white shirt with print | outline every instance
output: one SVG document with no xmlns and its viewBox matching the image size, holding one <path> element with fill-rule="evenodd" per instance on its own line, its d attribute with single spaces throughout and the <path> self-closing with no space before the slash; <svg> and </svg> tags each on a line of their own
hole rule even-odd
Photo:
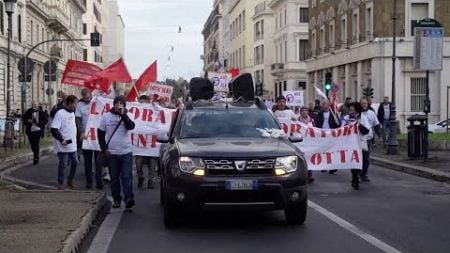
<svg viewBox="0 0 450 253">
<path fill-rule="evenodd" d="M 72 140 L 72 143 L 64 145 L 59 141 L 55 139 L 54 142 L 54 149 L 59 153 L 67 153 L 76 152 L 77 150 L 76 138 L 77 130 L 75 120 L 75 114 L 64 109 L 60 109 L 55 115 L 53 119 L 51 124 L 51 128 L 55 128 L 59 130 L 59 131 L 62 136 L 63 140 Z"/>
<path fill-rule="evenodd" d="M 123 155 L 132 152 L 131 131 L 127 130 L 124 123 L 123 124 L 123 120 L 115 133 L 114 133 L 108 146 L 108 149 L 112 155 Z M 120 116 L 116 114 L 110 112 L 103 115 L 99 127 L 99 129 L 106 132 L 105 140 L 106 144 L 120 120 Z"/>
</svg>

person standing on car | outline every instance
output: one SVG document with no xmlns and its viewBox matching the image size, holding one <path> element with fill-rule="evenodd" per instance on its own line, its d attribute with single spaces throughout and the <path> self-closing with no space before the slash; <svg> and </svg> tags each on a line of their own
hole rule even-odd
<svg viewBox="0 0 450 253">
<path fill-rule="evenodd" d="M 363 182 L 370 182 L 369 178 L 368 177 L 368 171 L 370 159 L 370 155 L 371 147 L 373 143 L 374 139 L 374 129 L 379 137 L 380 136 L 379 131 L 380 133 L 380 125 L 377 116 L 374 111 L 369 108 L 369 101 L 367 98 L 363 98 L 359 101 L 362 107 L 362 111 L 361 115 L 365 116 L 368 120 L 370 124 L 371 128 L 370 130 L 371 130 L 365 137 L 367 140 L 367 154 L 363 159 L 363 168 L 361 172 L 361 177 Z"/>
<path fill-rule="evenodd" d="M 154 173 L 156 169 L 158 161 L 158 157 L 144 156 L 140 155 L 136 155 L 135 157 L 135 161 L 136 169 L 138 176 L 138 188 L 142 188 L 145 180 L 144 171 L 144 165 L 147 165 L 148 169 L 148 175 L 147 188 L 149 189 L 153 188 L 153 183 Z M 144 104 L 148 104 L 150 103 L 150 99 L 147 95 L 143 95 L 139 97 L 139 102 Z M 156 101 L 154 101 L 154 106 L 159 106 Z"/>
<path fill-rule="evenodd" d="M 318 113 L 316 118 L 315 121 L 315 125 L 317 128 L 326 129 L 332 129 L 339 128 L 341 124 L 340 120 L 337 116 L 335 112 L 331 109 L 331 106 L 329 101 L 324 101 L 322 104 L 322 110 Z M 329 174 L 333 174 L 338 171 L 336 170 L 329 170 Z M 327 171 L 323 171 L 321 172 L 325 172 Z"/>
<path fill-rule="evenodd" d="M 32 103 L 32 107 L 26 111 L 24 115 L 22 120 L 25 125 L 25 132 L 28 137 L 29 141 L 33 154 L 33 164 L 37 164 L 39 161 L 39 155 L 40 141 L 43 130 L 44 131 L 45 127 L 48 122 L 47 118 L 44 112 L 39 109 L 39 102 L 33 99 Z"/>
<path fill-rule="evenodd" d="M 360 134 L 360 140 L 362 148 L 363 161 L 366 160 L 369 154 L 366 137 L 365 136 L 370 133 L 372 128 L 367 117 L 361 114 L 362 110 L 361 104 L 357 102 L 349 104 L 349 115 L 344 116 L 342 123 L 343 125 L 347 125 L 353 123 L 357 121 Z M 351 184 L 354 189 L 357 190 L 359 189 L 359 175 L 361 171 L 358 169 L 351 169 L 352 177 L 352 182 Z"/>
<path fill-rule="evenodd" d="M 121 190 L 123 190 L 125 206 L 127 208 L 131 208 L 135 205 L 132 178 L 132 162 L 133 156 L 132 151 L 131 132 L 135 127 L 135 123 L 131 120 L 127 114 L 126 103 L 126 98 L 122 96 L 119 96 L 114 99 L 111 111 L 103 115 L 99 127 L 97 131 L 100 148 L 104 155 L 107 156 L 111 179 L 111 191 L 114 202 L 112 208 L 120 208 L 122 199 Z"/>
<path fill-rule="evenodd" d="M 384 96 L 383 103 L 381 103 L 378 109 L 377 116 L 379 122 L 382 126 L 381 132 L 384 146 L 386 147 L 388 143 L 388 139 L 387 136 L 389 132 L 390 124 L 389 117 L 390 119 L 390 113 L 392 105 L 390 101 L 388 96 Z"/>
<path fill-rule="evenodd" d="M 68 156 L 70 163 L 70 171 L 67 182 L 67 186 L 71 189 L 74 189 L 73 181 L 78 163 L 76 139 L 77 131 L 74 111 L 75 111 L 78 100 L 73 94 L 65 98 L 62 108 L 55 113 L 51 125 L 51 130 L 54 140 L 54 148 L 57 152 L 59 161 L 58 170 L 58 189 L 64 189 L 64 171 Z"/>
<path fill-rule="evenodd" d="M 86 188 L 91 190 L 93 182 L 92 168 L 93 162 L 95 166 L 95 179 L 97 189 L 103 189 L 103 184 L 102 175 L 103 169 L 101 165 L 97 162 L 99 151 L 90 150 L 82 149 L 82 144 L 83 140 L 87 139 L 86 133 L 87 127 L 90 111 L 90 104 L 92 99 L 92 95 L 91 91 L 87 88 L 82 88 L 81 93 L 82 99 L 78 102 L 77 107 L 75 113 L 77 126 L 78 138 L 77 144 L 80 150 L 81 148 L 84 159 L 84 164 L 86 183 Z"/>
</svg>

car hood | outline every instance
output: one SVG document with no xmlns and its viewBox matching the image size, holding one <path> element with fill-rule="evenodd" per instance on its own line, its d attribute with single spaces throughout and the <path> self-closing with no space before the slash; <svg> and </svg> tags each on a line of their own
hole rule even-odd
<svg viewBox="0 0 450 253">
<path fill-rule="evenodd" d="M 295 146 L 291 144 L 289 140 L 266 138 L 207 138 L 201 139 L 184 139 L 178 140 L 178 148 L 182 156 L 205 157 L 225 157 L 229 158 L 250 157 L 274 157 L 294 155 L 298 155 L 300 151 Z"/>
</svg>

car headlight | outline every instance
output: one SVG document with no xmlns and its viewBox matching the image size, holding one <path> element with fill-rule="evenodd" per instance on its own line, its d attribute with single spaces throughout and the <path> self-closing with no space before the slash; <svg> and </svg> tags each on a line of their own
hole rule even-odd
<svg viewBox="0 0 450 253">
<path fill-rule="evenodd" d="M 277 174 L 283 174 L 279 172 L 284 169 L 285 173 L 291 173 L 296 171 L 297 169 L 297 156 L 289 156 L 285 157 L 280 157 L 276 159 L 275 168 L 276 171 L 278 171 Z"/>
<path fill-rule="evenodd" d="M 179 160 L 180 168 L 181 171 L 188 173 L 193 173 L 197 170 L 204 170 L 205 168 L 205 166 L 203 160 L 199 158 L 193 158 L 185 156 L 181 156 Z"/>
</svg>

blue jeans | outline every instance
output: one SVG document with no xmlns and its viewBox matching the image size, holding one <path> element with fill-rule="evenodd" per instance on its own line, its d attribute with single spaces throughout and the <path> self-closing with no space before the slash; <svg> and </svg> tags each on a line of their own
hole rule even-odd
<svg viewBox="0 0 450 253">
<path fill-rule="evenodd" d="M 383 143 L 386 144 L 389 142 L 387 141 L 391 138 L 388 139 L 389 130 L 390 126 L 390 122 L 389 120 L 385 120 L 384 119 L 383 124 L 382 128 L 383 126 L 382 133 Z"/>
<path fill-rule="evenodd" d="M 97 159 L 99 152 L 100 151 L 86 150 L 82 150 L 84 158 L 84 164 L 86 181 L 87 185 L 92 185 L 92 164 L 95 163 L 95 173 L 96 185 L 99 186 L 103 185 L 102 176 L 103 168 L 97 163 Z"/>
<path fill-rule="evenodd" d="M 64 153 L 58 152 L 58 157 L 59 161 L 58 168 L 58 182 L 59 184 L 63 184 L 64 180 L 64 173 L 66 165 L 67 159 L 68 158 L 70 166 L 70 172 L 68 178 L 68 182 L 72 182 L 73 181 L 78 163 L 77 152 Z"/>
<path fill-rule="evenodd" d="M 114 201 L 122 201 L 121 192 L 121 187 L 123 192 L 125 202 L 129 201 L 134 199 L 132 178 L 132 162 L 133 156 L 131 152 L 123 155 L 110 155 L 108 158 L 109 167 L 109 171 L 111 179 L 111 191 Z"/>
</svg>

